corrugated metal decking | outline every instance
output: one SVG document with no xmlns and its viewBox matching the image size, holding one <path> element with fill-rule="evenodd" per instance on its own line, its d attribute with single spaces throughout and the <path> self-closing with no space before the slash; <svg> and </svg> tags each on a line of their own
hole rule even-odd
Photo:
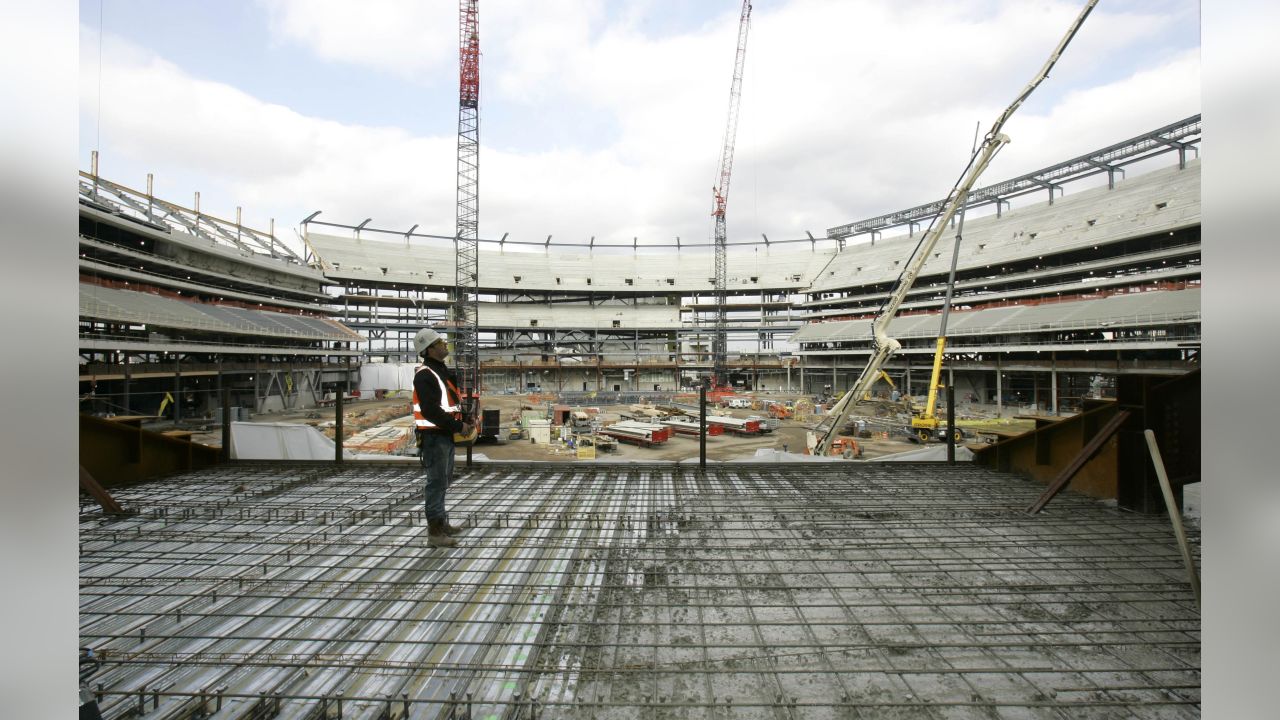
<svg viewBox="0 0 1280 720">
<path fill-rule="evenodd" d="M 451 519 L 475 522 L 455 550 L 426 548 L 418 466 L 243 463 L 116 491 L 117 500 L 140 515 L 107 520 L 90 503 L 81 505 L 80 636 L 107 661 L 93 681 L 109 719 L 143 708 L 147 718 L 218 718 L 677 717 L 788 718 L 1199 717 L 1200 622 L 1167 521 L 1123 513 L 1066 493 L 1036 518 L 1021 513 L 1042 487 L 979 468 L 926 464 L 715 465 L 702 477 L 695 467 L 671 465 L 481 464 L 460 472 L 450 493 Z"/>
</svg>

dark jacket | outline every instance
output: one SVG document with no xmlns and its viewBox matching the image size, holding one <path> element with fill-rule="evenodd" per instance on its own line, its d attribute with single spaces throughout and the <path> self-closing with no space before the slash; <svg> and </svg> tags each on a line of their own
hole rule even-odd
<svg viewBox="0 0 1280 720">
<path fill-rule="evenodd" d="M 449 434 L 462 432 L 462 423 L 441 409 L 440 387 L 432 373 L 425 369 L 419 369 L 413 381 L 423 416 L 438 427 L 434 430 L 428 429 L 421 432 L 445 432 Z M 450 396 L 448 404 L 461 405 L 460 399 L 447 384 L 452 383 L 455 388 L 457 383 L 455 376 L 443 363 L 429 357 L 424 359 L 423 364 L 436 372 L 446 383 L 447 390 Z"/>
</svg>

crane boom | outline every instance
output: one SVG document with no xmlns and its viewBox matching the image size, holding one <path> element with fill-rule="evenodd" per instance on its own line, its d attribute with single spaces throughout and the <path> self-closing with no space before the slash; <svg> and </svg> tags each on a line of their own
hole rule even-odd
<svg viewBox="0 0 1280 720">
<path fill-rule="evenodd" d="M 726 214 L 727 200 L 732 171 L 734 150 L 739 112 L 741 88 L 751 8 L 750 0 L 743 0 L 741 11 L 734 70 L 730 91 L 729 110 L 717 180 L 717 185 L 713 189 L 713 215 L 715 219 L 715 273 L 716 321 L 712 352 L 713 365 L 712 380 L 713 388 L 727 384 L 726 276 L 727 256 L 727 235 Z"/>
<path fill-rule="evenodd" d="M 902 346 L 897 340 L 888 335 L 888 328 L 948 223 L 965 202 L 976 181 L 1009 139 L 1001 130 L 1011 116 L 1043 81 L 1099 0 L 1089 0 L 1040 70 L 1014 100 L 997 118 L 972 156 L 960 179 L 949 193 L 942 210 L 929 227 L 872 325 L 874 352 L 851 390 L 847 392 L 815 429 L 812 451 L 816 455 L 825 455 L 829 441 L 847 421 L 856 400 L 869 390 L 888 358 Z"/>
<path fill-rule="evenodd" d="M 729 111 L 719 169 L 717 186 L 713 188 L 714 202 L 713 214 L 718 218 L 724 217 L 733 165 L 734 148 L 739 114 L 741 90 L 750 17 L 752 7 L 749 0 L 744 0 L 741 10 L 739 30 L 733 75 L 730 91 Z"/>
</svg>

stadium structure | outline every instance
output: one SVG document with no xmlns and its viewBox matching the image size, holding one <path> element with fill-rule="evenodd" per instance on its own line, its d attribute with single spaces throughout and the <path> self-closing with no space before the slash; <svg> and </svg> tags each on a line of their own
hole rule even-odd
<svg viewBox="0 0 1280 720">
<path fill-rule="evenodd" d="M 256 411 L 314 405 L 340 390 L 404 390 L 411 378 L 413 333 L 428 325 L 447 331 L 454 323 L 456 255 L 452 237 L 331 224 L 312 217 L 302 223 L 303 252 L 296 253 L 273 234 L 217 219 L 85 173 L 81 179 L 81 396 L 116 397 L 115 404 L 137 410 L 123 380 L 150 378 L 145 403 L 154 408 L 168 390 L 176 400 L 194 388 L 231 387 L 237 404 Z M 1200 222 L 1199 115 L 972 193 L 957 270 L 946 363 L 957 397 L 998 405 L 1030 406 L 1051 414 L 1079 409 L 1083 397 L 1109 397 L 1118 374 L 1180 374 L 1199 363 Z M 480 238 L 478 311 L 484 392 L 625 393 L 662 396 L 696 385 L 710 370 L 716 312 L 712 255 L 707 245 L 613 245 L 518 242 Z M 725 303 L 729 378 L 737 389 L 836 393 L 854 381 L 870 354 L 870 324 L 940 201 L 831 228 L 824 237 L 729 243 Z M 925 395 L 951 254 L 944 241 L 925 265 L 892 330 L 904 345 L 887 369 L 907 393 Z M 1126 179 L 1125 169 L 1160 164 L 1163 157 L 1176 159 Z"/>
<path fill-rule="evenodd" d="M 1046 500 L 1043 484 L 995 465 L 791 460 L 712 463 L 461 462 L 449 492 L 451 518 L 467 521 L 457 548 L 427 547 L 420 469 L 410 461 L 225 461 L 111 489 L 120 511 L 82 495 L 79 507 L 79 631 L 84 692 L 107 718 L 737 718 L 1200 717 L 1200 600 L 1166 520 L 1150 507 L 1149 461 L 1123 434 L 1102 454 L 1136 479 L 1138 508 L 1067 492 L 1040 515 L 1026 509 Z M 183 401 L 180 418 L 212 414 L 223 400 L 250 411 L 310 407 L 347 391 L 406 387 L 412 333 L 422 327 L 451 328 L 456 258 L 449 238 L 304 221 L 298 250 L 274 236 L 104 180 L 94 171 L 80 176 L 80 395 L 82 411 L 153 414 L 166 395 Z M 1058 435 L 1036 428 L 1030 455 L 1044 468 L 1062 467 L 1104 435 L 1099 412 L 1138 413 L 1155 392 L 1132 380 L 1180 376 L 1200 363 L 1200 120 L 1198 116 L 975 192 L 964 230 L 946 364 L 959 391 L 996 403 L 1026 403 L 1084 420 Z M 716 312 L 707 247 L 529 245 L 482 238 L 479 316 L 485 388 L 664 394 L 706 376 Z M 736 387 L 818 393 L 850 383 L 869 353 L 869 324 L 937 203 L 831 228 L 824 237 L 732 244 L 727 265 L 731 376 Z M 949 257 L 945 249 L 930 261 L 891 333 L 904 342 L 889 371 L 911 392 L 923 392 Z M 1192 420 L 1166 402 L 1138 419 Z M 1114 391 L 1123 410 L 1092 408 Z"/>
<path fill-rule="evenodd" d="M 316 406 L 336 392 L 348 391 L 363 356 L 363 337 L 333 319 L 327 279 L 269 232 L 262 232 L 200 212 L 198 192 L 192 209 L 152 196 L 151 186 L 143 193 L 99 177 L 94 173 L 81 173 L 79 192 L 79 330 L 81 411 L 100 415 L 153 415 L 170 403 L 176 420 L 210 416 L 225 389 L 232 405 L 249 411 Z"/>
</svg>

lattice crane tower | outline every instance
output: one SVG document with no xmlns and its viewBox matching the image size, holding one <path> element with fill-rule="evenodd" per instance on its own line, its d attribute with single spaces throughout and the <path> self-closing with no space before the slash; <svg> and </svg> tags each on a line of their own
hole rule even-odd
<svg viewBox="0 0 1280 720">
<path fill-rule="evenodd" d="M 715 227 L 715 292 L 717 308 L 712 352 L 713 358 L 713 387 L 727 385 L 726 276 L 726 250 L 727 238 L 726 215 L 727 200 L 732 170 L 734 150 L 740 103 L 741 88 L 751 8 L 750 0 L 743 0 L 741 12 L 735 63 L 730 93 L 729 110 L 718 177 L 718 184 L 713 188 Z"/>
<path fill-rule="evenodd" d="M 478 270 L 479 98 L 480 75 L 479 71 L 478 0 L 460 0 L 460 44 L 459 109 L 457 164 L 457 205 L 455 247 L 457 261 L 454 315 L 455 327 L 454 365 L 464 394 L 464 406 L 469 415 L 473 414 L 480 390 L 478 320 Z"/>
</svg>

